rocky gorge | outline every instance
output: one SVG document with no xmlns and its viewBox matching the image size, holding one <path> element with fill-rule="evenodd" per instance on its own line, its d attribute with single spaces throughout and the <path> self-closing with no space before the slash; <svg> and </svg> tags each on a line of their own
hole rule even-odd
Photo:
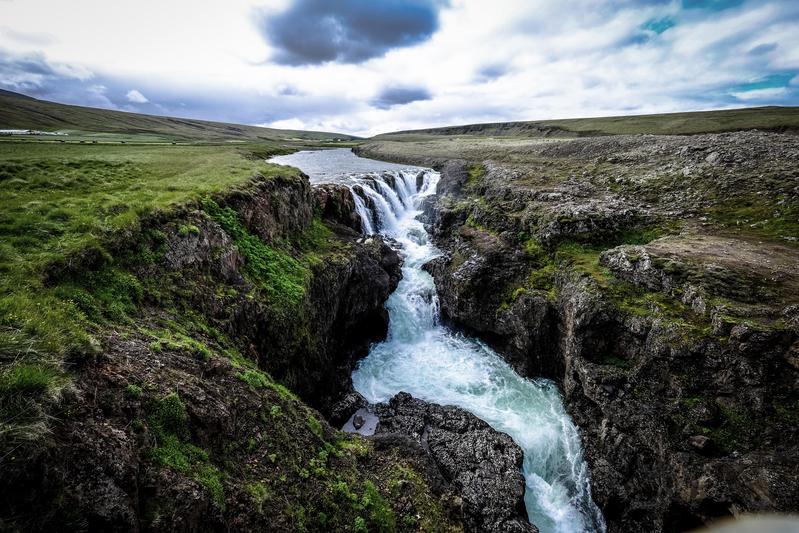
<svg viewBox="0 0 799 533">
<path fill-rule="evenodd" d="M 429 273 L 436 286 L 413 285 L 422 313 L 439 308 L 447 329 L 432 314 L 419 349 L 433 349 L 440 341 L 464 351 L 494 352 L 511 367 L 491 369 L 512 396 L 543 376 L 559 390 L 535 383 L 553 412 L 564 402 L 555 424 L 580 428 L 570 442 L 584 449 L 565 468 L 590 466 L 591 492 L 602 516 L 594 517 L 590 493 L 578 507 L 589 529 L 616 531 L 683 531 L 743 513 L 797 511 L 796 385 L 799 294 L 796 263 L 797 142 L 790 134 L 745 132 L 694 136 L 626 136 L 510 141 L 368 141 L 356 151 L 378 158 L 433 167 L 441 173 L 434 192 L 417 198 L 424 232 L 412 225 L 404 238 L 366 230 L 362 209 L 377 213 L 380 202 L 408 203 L 396 174 L 357 184 L 312 184 L 300 173 L 258 175 L 247 183 L 143 218 L 136 226 L 46 267 L 43 282 L 90 319 L 92 342 L 68 353 L 69 380 L 24 407 L 39 440 L 3 439 L 0 529 L 14 531 L 91 530 L 118 531 L 274 530 L 279 531 L 536 531 L 535 499 L 548 484 L 532 484 L 517 424 L 533 435 L 539 419 L 524 415 L 505 426 L 491 415 L 497 404 L 437 405 L 385 387 L 371 406 L 352 386 L 374 386 L 375 351 L 391 349 L 389 311 L 409 260 L 425 262 L 411 274 Z M 368 409 L 378 420 L 372 436 L 349 435 L 338 430 L 358 409 Z M 429 235 L 443 254 L 411 254 Z M 403 177 L 417 192 L 425 187 L 425 172 Z M 572 514 L 560 518 L 580 530 Z"/>
<path fill-rule="evenodd" d="M 431 405 L 402 394 L 383 407 L 381 428 L 375 437 L 349 436 L 330 426 L 346 414 L 351 370 L 373 342 L 385 338 L 388 318 L 384 303 L 399 281 L 401 258 L 379 235 L 362 236 L 349 189 L 332 185 L 312 187 L 304 174 L 258 176 L 246 184 L 144 219 L 139 226 L 106 242 L 102 249 L 89 249 L 49 267 L 46 282 L 76 301 L 85 314 L 97 317 L 92 346 L 69 357 L 72 381 L 36 406 L 50 414 L 38 441 L 4 441 L 0 529 L 12 531 L 237 531 L 535 531 L 524 515 L 521 450 L 512 440 L 461 409 Z M 101 308 L 107 293 L 118 306 L 113 313 Z"/>
<path fill-rule="evenodd" d="M 799 499 L 797 431 L 798 293 L 794 269 L 799 257 L 796 247 L 799 143 L 794 135 L 754 132 L 692 136 L 617 136 L 551 140 L 428 138 L 423 141 L 378 138 L 356 149 L 368 157 L 434 166 L 442 175 L 437 197 L 427 201 L 423 220 L 444 255 L 425 266 L 434 277 L 443 315 L 456 326 L 487 340 L 521 375 L 550 377 L 561 386 L 566 406 L 582 434 L 594 496 L 611 531 L 682 531 L 708 524 L 723 516 L 762 512 L 796 512 Z"/>
</svg>

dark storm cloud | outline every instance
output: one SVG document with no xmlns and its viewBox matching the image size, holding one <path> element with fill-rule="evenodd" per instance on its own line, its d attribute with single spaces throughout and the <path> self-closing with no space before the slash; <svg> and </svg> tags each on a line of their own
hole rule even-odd
<svg viewBox="0 0 799 533">
<path fill-rule="evenodd" d="M 381 109 L 388 109 L 395 106 L 407 104 L 416 101 L 430 100 L 432 96 L 426 88 L 422 87 L 386 87 L 379 92 L 370 102 L 374 107 Z"/>
<path fill-rule="evenodd" d="M 88 79 L 92 76 L 90 72 L 64 67 L 57 69 L 45 60 L 42 54 L 36 53 L 21 55 L 12 55 L 0 49 L 0 88 L 23 93 L 36 97 L 50 97 L 54 91 L 71 92 L 77 85 L 84 89 L 88 86 L 80 78 Z"/>
<path fill-rule="evenodd" d="M 437 0 L 386 0 L 382 1 L 366 0 L 295 0 L 291 6 L 282 13 L 270 14 L 259 12 L 258 25 L 263 37 L 276 49 L 273 60 L 281 64 L 294 65 L 318 64 L 330 61 L 346 63 L 358 63 L 383 55 L 391 49 L 413 45 L 427 40 L 438 28 L 438 12 L 445 2 Z"/>
</svg>

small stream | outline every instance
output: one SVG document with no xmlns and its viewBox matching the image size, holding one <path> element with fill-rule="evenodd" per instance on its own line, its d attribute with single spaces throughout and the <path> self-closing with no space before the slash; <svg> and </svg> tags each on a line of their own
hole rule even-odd
<svg viewBox="0 0 799 533">
<path fill-rule="evenodd" d="M 492 350 L 477 339 L 452 331 L 440 322 L 437 296 L 432 277 L 421 266 L 441 253 L 432 243 L 422 223 L 417 220 L 420 199 L 435 194 L 439 174 L 429 169 L 392 164 L 358 157 L 345 149 L 319 151 L 308 151 L 272 158 L 272 162 L 298 167 L 310 176 L 312 183 L 335 182 L 345 184 L 352 190 L 365 234 L 379 233 L 394 239 L 403 258 L 402 279 L 387 303 L 390 319 L 388 339 L 372 346 L 369 355 L 359 363 L 352 376 L 355 389 L 373 403 L 386 401 L 401 390 L 429 402 L 464 408 L 513 438 L 524 452 L 523 472 L 526 480 L 525 501 L 529 519 L 543 532 L 569 533 L 606 530 L 601 513 L 591 498 L 588 467 L 583 458 L 579 433 L 565 410 L 557 386 L 547 379 L 523 379 Z"/>
</svg>

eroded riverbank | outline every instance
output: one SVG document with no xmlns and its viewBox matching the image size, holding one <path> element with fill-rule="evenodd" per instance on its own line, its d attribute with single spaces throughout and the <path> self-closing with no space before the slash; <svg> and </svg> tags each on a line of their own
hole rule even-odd
<svg viewBox="0 0 799 533">
<path fill-rule="evenodd" d="M 365 232 L 378 232 L 390 238 L 404 259 L 401 282 L 387 302 L 390 320 L 387 340 L 373 346 L 368 356 L 359 363 L 353 375 L 354 388 L 373 403 L 385 402 L 402 390 L 429 402 L 462 407 L 513 438 L 524 452 L 523 470 L 527 487 L 525 501 L 529 520 L 545 532 L 603 531 L 604 525 L 601 515 L 591 499 L 588 469 L 582 455 L 579 434 L 563 407 L 557 387 L 551 381 L 523 379 L 489 347 L 473 338 L 452 331 L 439 321 L 438 298 L 432 278 L 422 267 L 440 254 L 419 219 L 421 201 L 435 193 L 439 178 L 438 172 L 420 168 L 386 169 L 378 162 L 371 162 L 372 172 L 363 172 L 364 162 L 360 161 L 360 172 L 344 172 L 338 177 L 322 176 L 321 181 L 329 179 L 346 184 L 363 203 L 360 214 Z M 347 155 L 333 151 L 284 156 L 280 161 L 302 168 L 323 168 L 319 160 L 343 161 Z"/>
</svg>

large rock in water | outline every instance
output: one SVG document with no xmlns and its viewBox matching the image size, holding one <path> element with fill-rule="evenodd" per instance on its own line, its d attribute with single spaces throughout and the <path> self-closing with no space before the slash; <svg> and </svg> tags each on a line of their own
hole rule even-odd
<svg viewBox="0 0 799 533">
<path fill-rule="evenodd" d="M 400 392 L 387 404 L 379 404 L 376 409 L 380 420 L 377 434 L 405 434 L 418 441 L 430 456 L 445 479 L 452 484 L 462 499 L 463 520 L 469 531 L 505 533 L 533 533 L 539 530 L 527 521 L 524 503 L 524 480 L 521 470 L 523 455 L 521 448 L 506 434 L 497 431 L 471 413 L 457 407 L 432 404 L 414 398 L 408 393 Z"/>
</svg>

